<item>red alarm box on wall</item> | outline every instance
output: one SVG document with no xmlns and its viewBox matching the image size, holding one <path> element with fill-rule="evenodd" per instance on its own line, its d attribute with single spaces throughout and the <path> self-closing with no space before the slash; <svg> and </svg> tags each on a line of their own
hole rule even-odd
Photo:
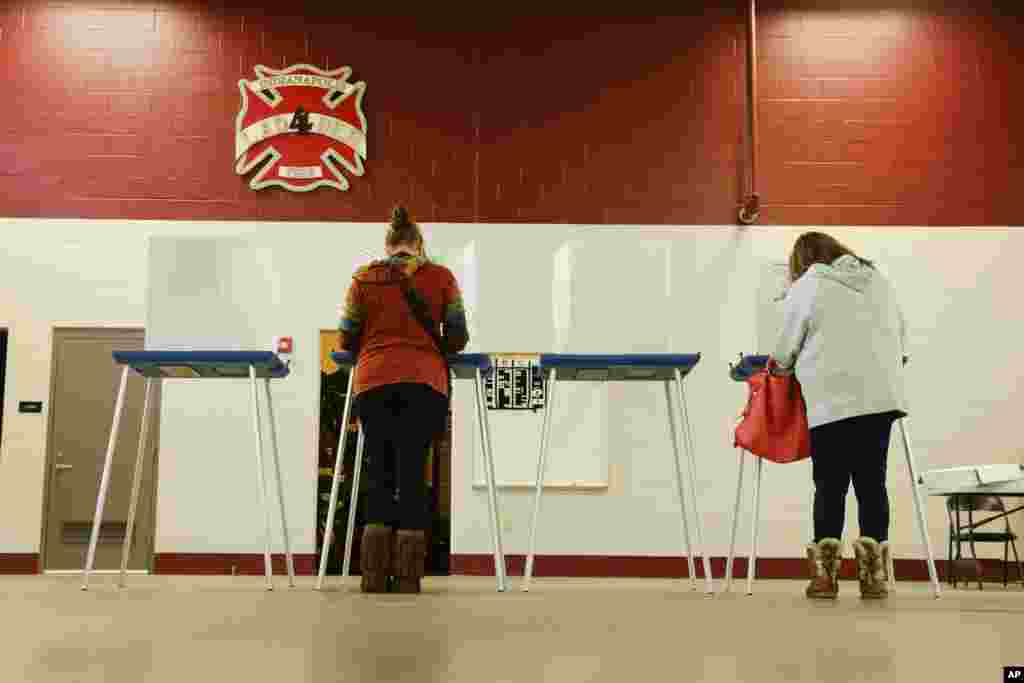
<svg viewBox="0 0 1024 683">
<path fill-rule="evenodd" d="M 282 360 L 286 362 L 290 361 L 293 350 L 293 338 L 290 336 L 281 336 L 279 337 L 274 337 L 272 347 L 273 352 L 279 356 Z"/>
</svg>

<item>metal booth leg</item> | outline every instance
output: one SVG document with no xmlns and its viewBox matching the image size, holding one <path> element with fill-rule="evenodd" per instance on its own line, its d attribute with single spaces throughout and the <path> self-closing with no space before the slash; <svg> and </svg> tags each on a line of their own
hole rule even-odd
<svg viewBox="0 0 1024 683">
<path fill-rule="evenodd" d="M 1011 545 L 1012 549 L 1015 559 L 1015 563 L 1017 570 L 1017 578 L 1021 583 L 1024 588 L 1024 569 L 1022 569 L 1021 561 L 1017 550 L 1015 541 L 1011 541 Z"/>
<path fill-rule="evenodd" d="M 286 559 L 286 564 L 289 582 L 289 587 L 294 588 L 295 584 L 294 577 L 295 577 L 293 556 L 291 548 L 284 499 L 284 492 L 279 459 L 279 452 L 276 428 L 276 422 L 271 391 L 271 378 L 265 378 L 265 391 L 267 403 L 271 449 L 280 512 L 280 516 Z"/>
<path fill-rule="evenodd" d="M 735 553 L 735 548 L 739 517 L 741 509 L 741 499 L 743 483 L 743 477 L 746 453 L 743 449 L 738 449 L 739 453 L 739 465 L 736 494 L 732 527 L 730 541 L 729 551 L 725 573 L 725 592 L 730 591 L 733 583 L 733 572 Z"/>
<path fill-rule="evenodd" d="M 754 498 L 752 514 L 752 534 L 750 554 L 747 571 L 747 596 L 752 595 L 753 589 L 753 584 L 756 573 L 756 564 L 759 526 L 760 498 L 763 470 L 763 458 L 758 457 L 756 467 L 756 478 L 754 486 Z"/>
<path fill-rule="evenodd" d="M 317 591 L 321 590 L 326 572 L 328 557 L 333 535 L 333 527 L 339 490 L 340 477 L 344 461 L 343 457 L 352 402 L 352 393 L 354 381 L 355 367 L 349 369 L 349 376 L 338 443 L 326 524 L 324 531 L 318 575 L 315 587 Z M 357 462 L 361 461 L 361 457 Z"/>
<path fill-rule="evenodd" d="M 926 551 L 929 573 L 934 595 L 936 599 L 940 597 L 940 587 L 929 537 L 925 513 L 921 499 L 916 470 L 906 423 L 907 418 L 899 419 L 900 432 L 906 456 L 910 477 L 915 506 L 917 520 L 922 542 Z"/>
<path fill-rule="evenodd" d="M 88 590 L 90 574 L 93 568 L 98 537 L 108 490 L 111 466 L 120 426 L 126 392 L 128 375 L 130 369 L 127 365 L 123 368 L 118 392 L 112 426 L 102 474 L 85 566 L 83 572 L 82 590 Z"/>
<path fill-rule="evenodd" d="M 896 586 L 894 557 L 893 556 L 890 547 L 889 560 L 888 570 L 889 582 L 888 581 L 890 590 L 895 590 Z"/>
<path fill-rule="evenodd" d="M 675 481 L 680 507 L 686 550 L 688 568 L 691 590 L 697 590 L 696 569 L 691 539 L 688 516 L 687 501 L 684 491 L 682 468 L 680 460 L 679 443 L 676 420 L 674 414 L 674 408 L 671 396 L 672 392 L 670 384 L 671 380 L 665 380 L 664 384 L 670 436 L 673 452 L 673 462 Z"/>
<path fill-rule="evenodd" d="M 521 591 L 528 592 L 531 585 L 534 565 L 536 537 L 539 523 L 539 518 L 545 475 L 551 428 L 553 420 L 553 408 L 555 396 L 556 376 L 556 369 L 551 369 L 548 374 L 541 440 L 538 462 L 534 500 L 528 549 Z"/>
<path fill-rule="evenodd" d="M 1004 555 L 1003 568 L 1004 588 L 1006 588 L 1008 583 L 1008 563 L 1009 547 L 1010 543 L 1008 539 L 1004 544 Z"/>
<path fill-rule="evenodd" d="M 258 482 L 261 506 L 264 514 L 264 530 L 265 534 L 264 559 L 266 582 L 266 590 L 273 591 L 271 553 L 271 516 L 267 501 L 267 489 L 264 471 L 263 454 L 262 431 L 255 366 L 250 365 L 250 379 L 252 412 L 257 449 L 256 452 L 257 456 Z"/>
<path fill-rule="evenodd" d="M 157 383 L 152 379 L 148 377 L 145 381 L 144 403 L 141 421 L 139 445 L 134 469 L 125 540 L 123 542 L 118 587 L 125 588 L 126 580 L 127 566 L 131 549 L 139 495 L 148 436 L 149 420 L 151 409 L 151 399 L 153 386 Z"/>
<path fill-rule="evenodd" d="M 484 385 L 481 371 L 478 367 L 475 372 L 474 391 L 478 424 L 483 452 L 488 491 L 488 501 L 494 556 L 496 580 L 498 592 L 504 592 L 507 587 L 505 562 L 502 544 L 501 525 L 494 461 L 491 445 L 487 408 L 484 402 Z"/>
<path fill-rule="evenodd" d="M 956 503 L 955 508 L 955 519 L 956 547 L 956 554 L 955 561 L 949 564 L 949 570 L 952 576 L 954 590 L 957 586 L 958 576 L 956 572 L 957 563 L 962 559 L 962 539 L 960 534 L 962 526 L 960 522 L 960 515 L 959 496 L 952 497 Z"/>
<path fill-rule="evenodd" d="M 342 581 L 346 580 L 350 573 L 351 554 L 353 545 L 356 514 L 359 495 L 361 471 L 365 441 L 365 434 L 361 421 L 358 433 L 352 484 L 350 496 L 345 543 L 343 554 Z"/>
<path fill-rule="evenodd" d="M 968 523 L 969 535 L 968 540 L 969 546 L 976 570 L 976 575 L 979 591 L 984 590 L 982 579 L 983 572 L 978 572 L 977 569 L 979 562 L 976 552 L 976 547 L 974 535 L 975 531 L 975 524 L 973 518 L 973 510 L 968 509 Z"/>
<path fill-rule="evenodd" d="M 698 501 L 696 485 L 697 473 L 694 441 L 688 416 L 683 385 L 683 377 L 680 369 L 675 367 L 674 372 L 679 404 L 681 422 L 689 459 L 690 487 L 694 516 L 696 536 L 695 552 L 701 555 L 705 578 L 706 592 L 709 596 L 713 595 L 714 590 L 709 557 L 706 552 L 703 537 L 703 526 Z"/>
</svg>

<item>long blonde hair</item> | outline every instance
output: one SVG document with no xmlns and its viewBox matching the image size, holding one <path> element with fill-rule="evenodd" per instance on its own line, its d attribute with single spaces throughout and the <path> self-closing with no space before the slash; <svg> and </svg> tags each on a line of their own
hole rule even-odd
<svg viewBox="0 0 1024 683">
<path fill-rule="evenodd" d="M 801 235 L 794 244 L 789 260 L 789 273 L 790 279 L 793 283 L 798 279 L 813 265 L 817 263 L 830 264 L 844 255 L 850 255 L 856 258 L 863 264 L 870 267 L 875 267 L 872 262 L 859 256 L 850 249 L 828 234 L 817 232 L 809 232 Z"/>
</svg>

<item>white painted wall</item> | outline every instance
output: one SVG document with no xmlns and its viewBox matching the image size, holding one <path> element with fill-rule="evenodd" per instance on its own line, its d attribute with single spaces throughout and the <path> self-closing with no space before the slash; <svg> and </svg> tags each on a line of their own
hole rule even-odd
<svg viewBox="0 0 1024 683">
<path fill-rule="evenodd" d="M 588 228 L 553 226 L 428 225 L 428 248 L 460 274 L 471 308 L 474 350 L 612 352 L 702 352 L 703 359 L 686 384 L 697 450 L 699 499 L 712 554 L 726 553 L 737 464 L 730 431 L 745 399 L 745 388 L 727 380 L 727 363 L 740 352 L 758 351 L 758 293 L 764 265 L 784 259 L 797 230 L 728 227 Z M 275 385 L 287 503 L 297 552 L 312 552 L 314 540 L 318 362 L 317 329 L 336 325 L 336 308 L 353 268 L 382 244 L 384 225 L 127 222 L 10 220 L 0 223 L 5 238 L 0 253 L 0 324 L 11 328 L 3 443 L 0 468 L 0 552 L 36 552 L 40 544 L 46 416 L 16 415 L 16 401 L 48 398 L 52 331 L 54 325 L 142 325 L 146 319 L 146 239 L 148 235 L 249 234 L 272 246 L 284 304 L 273 321 L 256 301 L 236 301 L 276 334 L 293 334 L 297 350 L 293 376 Z M 913 360 L 908 375 L 916 450 L 921 467 L 1022 461 L 1012 428 L 1021 403 L 1020 375 L 1024 314 L 1017 302 L 1024 233 L 1016 230 L 859 228 L 831 231 L 889 273 L 907 311 Z M 554 429 L 563 474 L 591 467 L 593 450 L 603 439 L 609 488 L 605 493 L 546 493 L 538 549 L 540 553 L 668 555 L 682 548 L 662 387 L 619 383 L 595 391 L 609 418 L 596 409 Z M 261 542 L 246 383 L 171 383 L 165 388 L 156 545 L 157 552 L 260 552 Z M 488 553 L 486 492 L 472 489 L 476 453 L 470 388 L 456 384 L 453 469 L 453 552 Z M 809 533 L 809 463 L 766 468 L 761 549 L 765 557 L 797 556 Z M 894 447 L 890 455 L 890 483 L 894 509 L 892 539 L 898 557 L 918 556 L 903 453 Z M 528 531 L 529 491 L 503 492 L 503 521 L 508 552 L 524 553 Z M 533 463 L 540 435 L 521 433 L 514 444 L 496 445 L 496 457 Z M 933 543 L 943 547 L 945 516 L 940 500 L 928 503 Z M 568 434 L 589 426 L 604 437 L 574 452 Z M 562 264 L 571 263 L 570 281 L 554 288 L 559 250 Z M 849 528 L 857 528 L 851 494 Z"/>
</svg>

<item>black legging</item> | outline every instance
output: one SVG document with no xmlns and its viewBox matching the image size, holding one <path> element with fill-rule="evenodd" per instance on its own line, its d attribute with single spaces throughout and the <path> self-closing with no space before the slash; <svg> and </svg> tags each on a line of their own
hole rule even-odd
<svg viewBox="0 0 1024 683">
<path fill-rule="evenodd" d="M 857 497 L 860 534 L 881 542 L 887 540 L 890 514 L 886 485 L 887 456 L 892 424 L 903 413 L 890 412 L 853 417 L 810 429 L 813 478 L 815 486 L 814 501 L 814 539 L 816 543 L 825 538 L 841 539 L 844 526 L 846 499 L 851 480 Z"/>
<path fill-rule="evenodd" d="M 369 487 L 367 509 L 367 523 L 380 524 L 413 530 L 426 529 L 428 524 L 424 472 L 430 442 L 445 426 L 447 398 L 426 384 L 399 383 L 381 386 L 367 391 L 358 397 L 358 410 L 366 441 Z"/>
</svg>

